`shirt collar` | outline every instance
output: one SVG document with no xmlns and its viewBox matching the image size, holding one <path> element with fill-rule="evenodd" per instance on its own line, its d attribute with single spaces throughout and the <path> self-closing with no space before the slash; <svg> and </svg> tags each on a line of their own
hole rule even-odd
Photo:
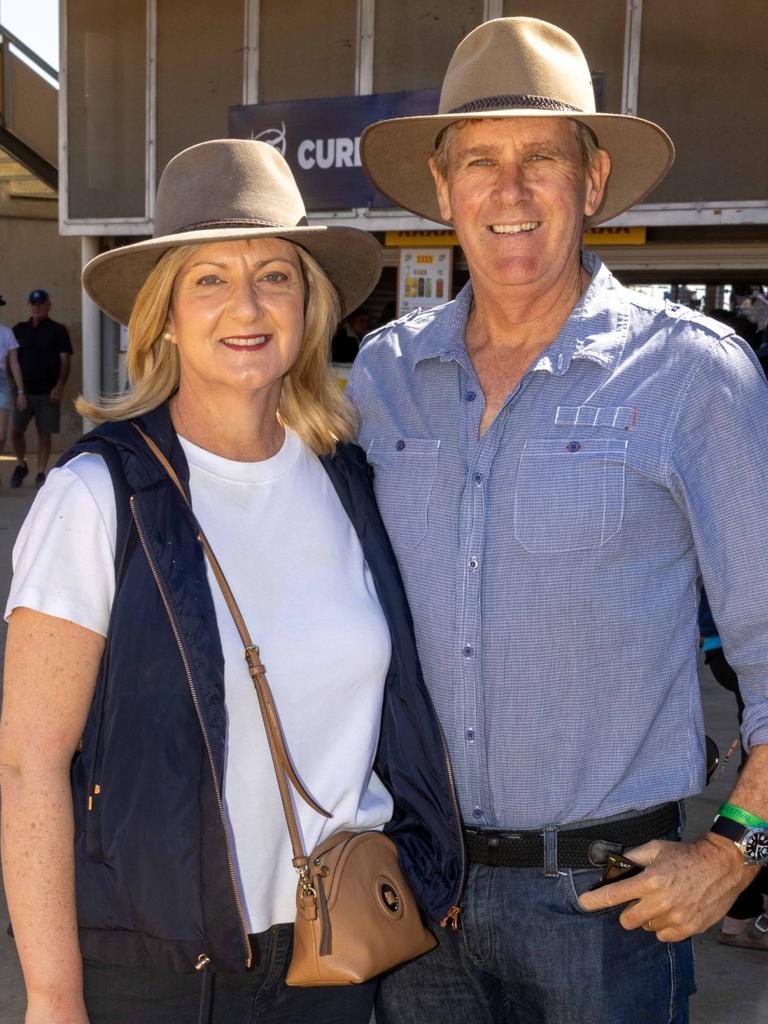
<svg viewBox="0 0 768 1024">
<path fill-rule="evenodd" d="M 588 360 L 608 370 L 613 369 L 619 361 L 626 341 L 629 325 L 629 299 L 621 285 L 595 254 L 584 251 L 581 263 L 591 276 L 591 281 L 555 340 L 537 358 L 528 372 L 546 371 L 558 376 L 567 372 L 573 360 Z M 413 367 L 425 359 L 438 358 L 442 361 L 456 360 L 466 368 L 469 362 L 465 340 L 466 326 L 473 298 L 471 280 L 460 291 L 453 302 L 447 305 L 425 325 L 418 325 L 419 316 L 414 318 L 413 329 L 418 331 L 418 343 L 411 347 Z"/>
</svg>

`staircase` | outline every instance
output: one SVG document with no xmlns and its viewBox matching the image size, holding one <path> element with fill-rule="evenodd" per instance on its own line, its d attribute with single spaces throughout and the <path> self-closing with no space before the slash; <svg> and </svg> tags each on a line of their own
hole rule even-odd
<svg viewBox="0 0 768 1024">
<path fill-rule="evenodd" d="M 4 199 L 55 199 L 58 186 L 58 90 L 49 79 L 58 82 L 58 73 L 25 44 L 0 24 L 0 187 Z"/>
</svg>

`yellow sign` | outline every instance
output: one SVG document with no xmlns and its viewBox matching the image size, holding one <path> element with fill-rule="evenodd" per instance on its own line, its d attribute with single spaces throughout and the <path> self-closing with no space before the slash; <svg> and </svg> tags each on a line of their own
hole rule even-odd
<svg viewBox="0 0 768 1024">
<path fill-rule="evenodd" d="M 404 231 L 386 231 L 385 236 L 385 245 L 389 247 L 412 247 L 423 246 L 427 247 L 438 246 L 454 246 L 459 244 L 456 234 L 451 231 L 427 231 L 408 230 Z"/>
<path fill-rule="evenodd" d="M 646 227 L 596 227 L 585 231 L 583 239 L 585 245 L 644 245 L 646 241 Z"/>
</svg>

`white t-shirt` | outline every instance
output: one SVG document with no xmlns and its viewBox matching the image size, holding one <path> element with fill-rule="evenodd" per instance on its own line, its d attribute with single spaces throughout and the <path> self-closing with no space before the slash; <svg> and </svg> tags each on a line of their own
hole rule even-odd
<svg viewBox="0 0 768 1024">
<path fill-rule="evenodd" d="M 392 815 L 392 799 L 372 769 L 378 738 L 384 683 L 390 660 L 390 636 L 358 538 L 320 461 L 296 435 L 287 430 L 284 445 L 274 458 L 242 464 L 218 457 L 179 438 L 190 467 L 190 491 L 194 510 L 223 569 L 264 663 L 293 763 L 309 794 L 334 817 L 325 819 L 295 797 L 306 852 L 335 831 L 381 827 Z M 101 457 L 85 454 L 50 473 L 22 527 L 13 552 L 14 575 L 5 617 L 19 605 L 67 619 L 105 636 L 114 593 L 115 501 L 109 472 Z M 224 656 L 228 733 L 224 786 L 225 808 L 233 838 L 236 866 L 249 932 L 294 920 L 296 876 L 287 829 L 256 695 L 245 664 L 242 645 L 219 588 L 208 569 Z"/>
<path fill-rule="evenodd" d="M 9 351 L 18 347 L 18 342 L 12 330 L 6 326 L 0 324 L 0 373 L 8 373 L 7 358 Z"/>
</svg>

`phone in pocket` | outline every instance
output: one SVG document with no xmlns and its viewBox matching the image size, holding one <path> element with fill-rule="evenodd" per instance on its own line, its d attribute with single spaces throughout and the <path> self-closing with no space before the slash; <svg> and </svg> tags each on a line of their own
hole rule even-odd
<svg viewBox="0 0 768 1024">
<path fill-rule="evenodd" d="M 604 865 L 602 878 L 595 884 L 590 887 L 590 891 L 597 889 L 609 884 L 635 876 L 645 869 L 641 866 L 620 853 L 608 853 Z"/>
</svg>

